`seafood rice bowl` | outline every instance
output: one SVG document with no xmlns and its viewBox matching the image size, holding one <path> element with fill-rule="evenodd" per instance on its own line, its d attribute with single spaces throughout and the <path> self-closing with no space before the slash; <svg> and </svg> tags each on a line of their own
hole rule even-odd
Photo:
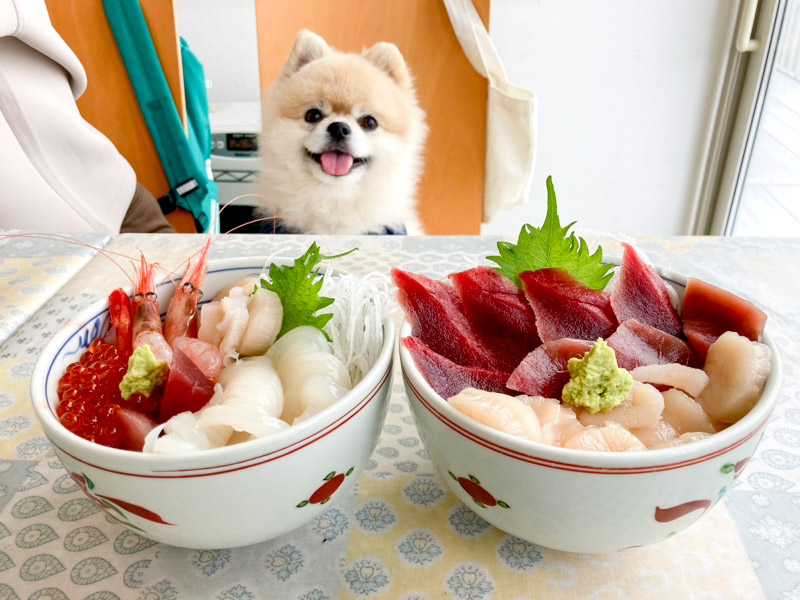
<svg viewBox="0 0 800 600">
<path fill-rule="evenodd" d="M 289 346 L 290 333 L 272 331 L 273 352 L 268 358 L 265 350 L 247 351 L 241 344 L 221 351 L 221 379 L 204 387 L 191 380 L 197 361 L 181 371 L 172 361 L 159 389 L 148 395 L 136 386 L 153 378 L 135 376 L 129 394 L 146 408 L 131 428 L 125 418 L 122 436 L 112 427 L 90 432 L 64 399 L 68 372 L 85 373 L 79 358 L 89 352 L 94 339 L 105 338 L 101 343 L 132 355 L 130 327 L 113 302 L 101 300 L 74 317 L 45 347 L 32 375 L 31 396 L 36 414 L 61 463 L 90 499 L 110 517 L 154 541 L 190 548 L 237 547 L 272 539 L 304 525 L 349 491 L 374 449 L 385 417 L 392 373 L 394 326 L 391 316 L 383 314 L 375 325 L 378 336 L 374 354 L 355 366 L 338 364 L 331 369 L 347 384 L 280 380 L 302 376 L 289 360 L 282 371 L 280 354 L 297 356 L 304 353 Z M 219 293 L 247 276 L 263 276 L 265 265 L 292 267 L 292 260 L 246 257 L 209 261 L 203 284 L 199 318 Z M 149 295 L 133 290 L 133 312 L 124 313 L 141 326 L 136 300 L 153 301 L 159 321 L 176 305 L 172 299 L 187 283 L 179 278 L 159 283 Z M 312 280 L 351 277 L 324 263 L 310 276 Z M 317 338 L 338 340 L 328 325 L 315 329 Z M 187 405 L 188 399 L 206 393 L 205 406 Z M 115 415 L 126 414 L 127 408 L 114 404 Z M 253 406 L 253 397 L 264 398 L 264 407 Z M 161 407 L 146 406 L 154 397 L 163 402 Z M 312 401 L 303 395 L 309 388 L 314 392 Z M 173 369 L 181 381 L 170 383 Z M 147 424 L 141 432 L 135 428 L 140 422 Z M 120 340 L 122 331 L 127 331 L 127 341 Z M 333 364 L 331 356 L 319 362 Z M 76 421 L 85 429 L 73 428 Z"/>
</svg>

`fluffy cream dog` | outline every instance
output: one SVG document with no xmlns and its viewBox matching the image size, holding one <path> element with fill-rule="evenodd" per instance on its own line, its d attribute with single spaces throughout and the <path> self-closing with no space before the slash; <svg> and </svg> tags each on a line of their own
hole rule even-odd
<svg viewBox="0 0 800 600">
<path fill-rule="evenodd" d="M 411 234 L 422 233 L 415 202 L 416 187 L 421 173 L 421 151 L 427 131 L 423 112 L 418 105 L 409 69 L 396 45 L 380 42 L 359 55 L 332 50 L 321 37 L 307 30 L 300 30 L 279 76 L 270 89 L 263 106 L 261 193 L 269 200 L 263 216 L 279 215 L 278 229 L 288 232 L 336 234 L 401 233 L 406 229 Z M 272 231 L 272 221 L 267 221 L 263 231 Z"/>
</svg>

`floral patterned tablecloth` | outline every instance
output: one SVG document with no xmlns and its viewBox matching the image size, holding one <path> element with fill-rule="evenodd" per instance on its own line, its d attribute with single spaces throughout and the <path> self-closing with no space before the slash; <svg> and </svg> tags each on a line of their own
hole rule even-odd
<svg viewBox="0 0 800 600">
<path fill-rule="evenodd" d="M 768 330 L 781 351 L 784 370 L 779 402 L 757 454 L 722 501 L 691 528 L 655 546 L 599 555 L 570 554 L 539 547 L 494 528 L 481 518 L 480 507 L 461 504 L 439 477 L 418 437 L 403 390 L 397 362 L 388 413 L 380 440 L 356 487 L 307 525 L 278 539 L 245 548 L 187 550 L 155 543 L 106 518 L 65 473 L 43 435 L 30 407 L 28 387 L 36 356 L 48 339 L 71 315 L 126 281 L 121 269 L 104 255 L 76 254 L 75 246 L 50 244 L 11 248 L 0 240 L 0 307 L 7 306 L 15 285 L 6 278 L 25 278 L 26 285 L 41 287 L 38 302 L 28 304 L 30 314 L 0 332 L 0 346 L 0 600 L 95 600 L 278 599 L 316 600 L 354 598 L 482 600 L 552 598 L 625 599 L 663 597 L 724 600 L 741 598 L 800 599 L 800 333 L 800 239 L 685 238 L 637 238 L 650 260 L 730 289 L 757 302 L 769 315 Z M 493 251 L 496 239 L 473 237 L 369 237 L 332 237 L 324 240 L 334 252 L 358 246 L 361 251 L 340 259 L 338 266 L 360 273 L 387 272 L 391 265 L 439 278 L 480 262 Z M 203 242 L 201 236 L 123 235 L 91 242 L 115 257 L 145 255 L 169 270 L 176 269 Z M 210 258 L 245 255 L 298 256 L 314 237 L 230 235 L 213 242 Z M 49 279 L 48 265 L 69 265 L 57 283 Z M 616 242 L 604 240 L 606 252 L 619 252 Z"/>
</svg>

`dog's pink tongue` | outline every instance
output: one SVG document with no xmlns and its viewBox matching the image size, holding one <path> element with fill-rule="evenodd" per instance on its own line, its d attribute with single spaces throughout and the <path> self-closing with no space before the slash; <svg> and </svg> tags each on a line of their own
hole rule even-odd
<svg viewBox="0 0 800 600">
<path fill-rule="evenodd" d="M 333 175 L 344 175 L 348 173 L 352 166 L 353 162 L 353 157 L 349 154 L 332 151 L 322 153 L 321 158 L 321 166 L 326 173 Z"/>
</svg>

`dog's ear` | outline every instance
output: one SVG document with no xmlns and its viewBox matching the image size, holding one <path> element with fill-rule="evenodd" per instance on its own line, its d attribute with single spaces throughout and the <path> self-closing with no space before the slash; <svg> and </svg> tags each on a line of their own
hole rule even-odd
<svg viewBox="0 0 800 600">
<path fill-rule="evenodd" d="M 294 41 L 292 49 L 287 59 L 282 68 L 281 73 L 281 77 L 287 77 L 297 72 L 300 68 L 309 63 L 320 58 L 330 52 L 330 48 L 322 37 L 306 29 L 302 29 L 298 33 Z"/>
<path fill-rule="evenodd" d="M 411 75 L 404 59 L 398 48 L 394 44 L 386 42 L 381 42 L 376 44 L 364 52 L 363 56 L 379 68 L 387 73 L 396 83 L 402 87 L 411 87 Z"/>
</svg>

